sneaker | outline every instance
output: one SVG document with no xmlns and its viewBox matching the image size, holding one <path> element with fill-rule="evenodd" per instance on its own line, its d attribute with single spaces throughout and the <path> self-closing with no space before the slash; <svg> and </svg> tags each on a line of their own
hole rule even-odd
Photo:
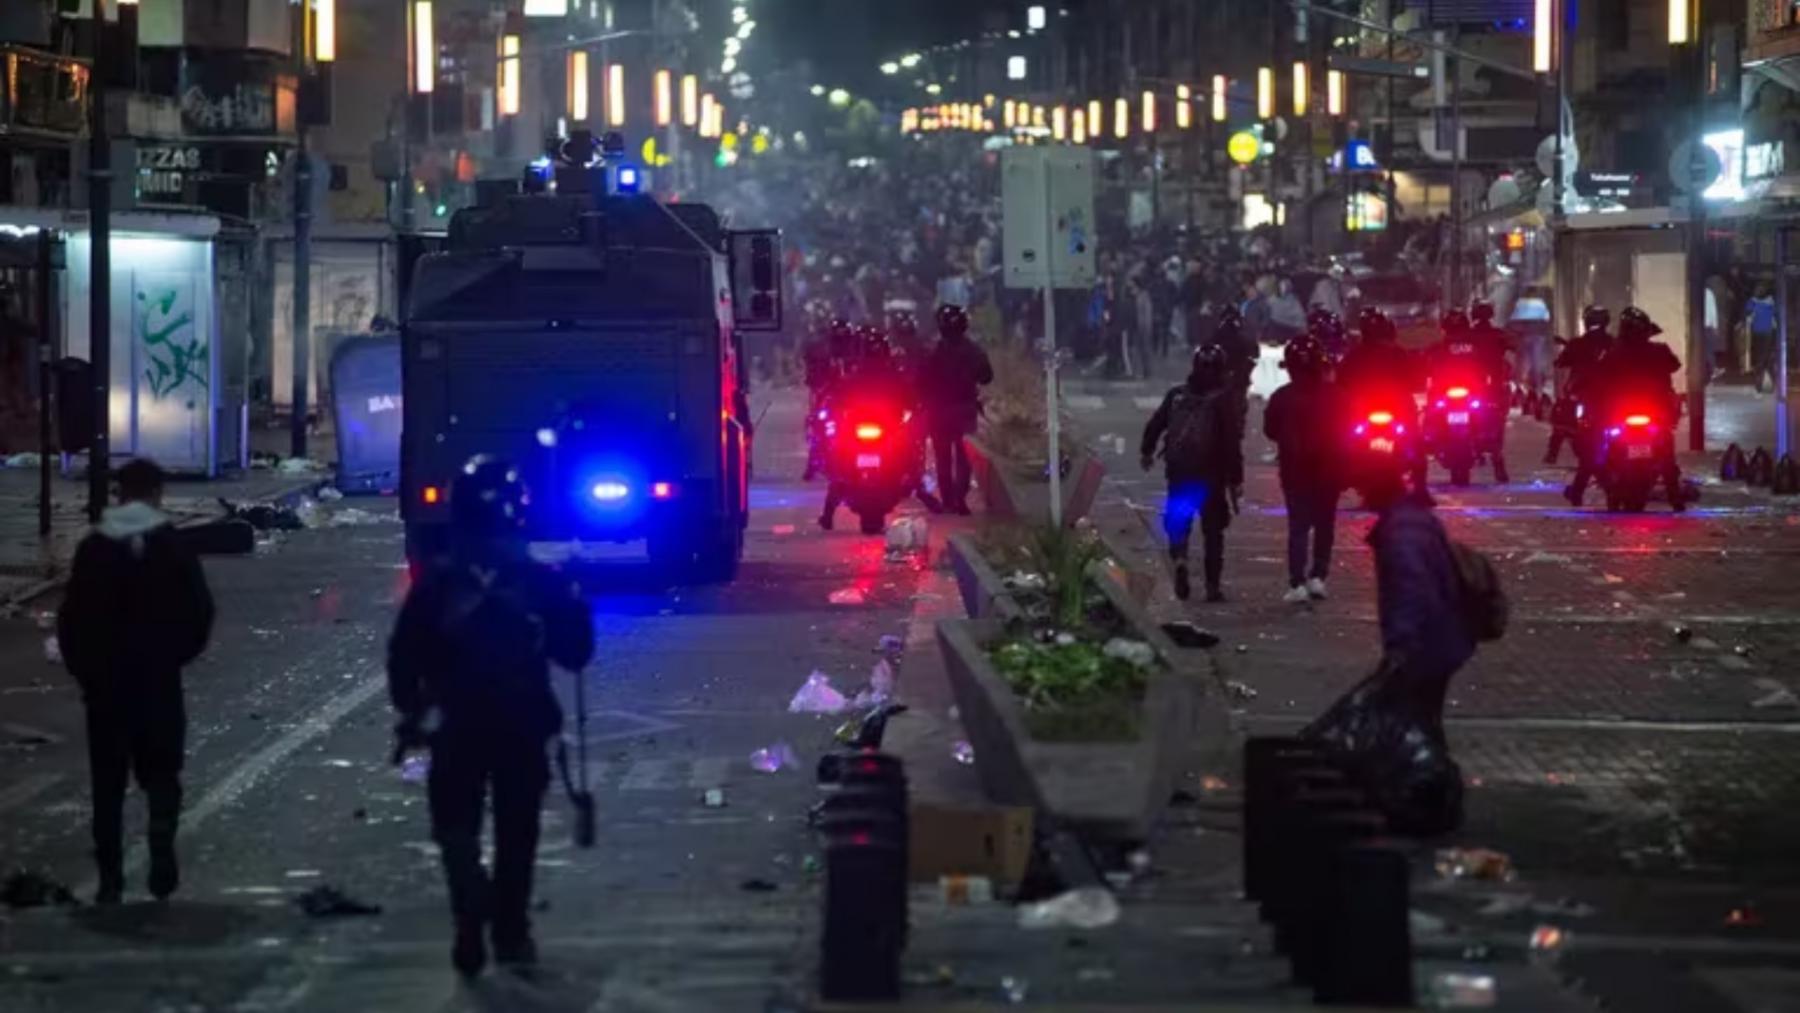
<svg viewBox="0 0 1800 1013">
<path fill-rule="evenodd" d="M 1572 507 L 1579 508 L 1582 504 L 1584 497 L 1578 493 L 1573 485 L 1565 487 L 1563 494 L 1564 498 L 1569 502 Z"/>
<path fill-rule="evenodd" d="M 1185 562 L 1175 566 L 1174 579 L 1174 591 L 1176 596 L 1179 600 L 1186 601 L 1191 597 L 1191 583 L 1189 569 Z"/>
<path fill-rule="evenodd" d="M 834 528 L 835 520 L 833 515 L 829 514 L 821 514 L 817 522 L 819 527 L 825 531 L 832 531 Z"/>
<path fill-rule="evenodd" d="M 1311 599 L 1306 585 L 1297 585 L 1290 588 L 1283 596 L 1282 601 L 1288 604 L 1305 604 Z"/>
<path fill-rule="evenodd" d="M 1228 599 L 1220 586 L 1215 585 L 1207 588 L 1205 595 L 1205 601 L 1209 603 L 1222 603 Z"/>
<path fill-rule="evenodd" d="M 1307 581 L 1305 589 L 1310 598 L 1316 600 L 1323 600 L 1328 597 L 1326 581 L 1322 578 L 1314 577 Z"/>
</svg>

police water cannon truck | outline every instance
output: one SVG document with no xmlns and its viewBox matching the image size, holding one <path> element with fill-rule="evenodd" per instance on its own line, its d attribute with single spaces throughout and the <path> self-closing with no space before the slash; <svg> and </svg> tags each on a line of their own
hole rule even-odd
<svg viewBox="0 0 1800 1013">
<path fill-rule="evenodd" d="M 554 559 L 596 555 L 604 543 L 645 541 L 651 561 L 681 580 L 722 581 L 736 576 L 748 518 L 752 433 L 741 334 L 781 328 L 780 236 L 775 230 L 727 231 L 714 209 L 699 203 L 662 203 L 644 190 L 645 171 L 622 161 L 623 141 L 576 134 L 526 171 L 524 183 L 453 215 L 446 250 L 421 256 L 414 268 L 403 327 L 402 507 L 409 559 L 417 563 L 441 551 L 447 539 L 448 493 L 458 468 L 477 452 L 501 455 L 519 466 L 533 498 L 527 534 L 535 554 Z"/>
</svg>

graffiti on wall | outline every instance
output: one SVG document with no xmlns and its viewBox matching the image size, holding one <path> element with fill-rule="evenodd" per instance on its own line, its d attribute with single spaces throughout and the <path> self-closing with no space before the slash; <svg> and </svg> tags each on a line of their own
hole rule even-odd
<svg viewBox="0 0 1800 1013">
<path fill-rule="evenodd" d="M 153 400 L 162 400 L 191 382 L 202 388 L 209 387 L 209 343 L 196 325 L 193 298 L 193 281 L 189 276 L 172 274 L 141 274 L 135 276 L 133 330 L 146 387 Z"/>
</svg>

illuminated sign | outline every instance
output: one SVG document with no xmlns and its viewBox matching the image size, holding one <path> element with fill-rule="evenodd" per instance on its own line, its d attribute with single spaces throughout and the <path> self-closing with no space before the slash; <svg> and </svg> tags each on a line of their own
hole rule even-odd
<svg viewBox="0 0 1800 1013">
<path fill-rule="evenodd" d="M 178 196 L 184 193 L 187 180 L 201 167 L 201 156 L 198 147 L 165 146 L 140 147 L 136 153 L 137 172 L 137 192 L 141 195 Z"/>
<path fill-rule="evenodd" d="M 1251 131 L 1241 131 L 1232 135 L 1227 142 L 1227 153 L 1232 160 L 1242 165 L 1247 165 L 1255 161 L 1262 152 L 1262 141 Z"/>
<path fill-rule="evenodd" d="M 1387 228 L 1388 209 L 1387 202 L 1381 196 L 1370 193 L 1356 193 L 1351 195 L 1346 214 L 1346 231 L 1356 232 L 1381 231 Z"/>
<path fill-rule="evenodd" d="M 1721 199 L 1738 200 L 1745 196 L 1743 185 L 1745 172 L 1744 132 L 1741 128 L 1704 134 L 1702 138 L 1703 143 L 1717 152 L 1724 168 L 1717 181 L 1702 192 L 1706 199 Z"/>
<path fill-rule="evenodd" d="M 1747 145 L 1744 149 L 1744 177 L 1748 180 L 1759 180 L 1779 176 L 1785 173 L 1785 156 L 1784 143 L 1778 140 Z"/>
<path fill-rule="evenodd" d="M 1345 145 L 1341 164 L 1346 164 L 1351 171 L 1379 170 L 1380 166 L 1374 155 L 1371 145 L 1365 140 L 1352 140 Z"/>
</svg>

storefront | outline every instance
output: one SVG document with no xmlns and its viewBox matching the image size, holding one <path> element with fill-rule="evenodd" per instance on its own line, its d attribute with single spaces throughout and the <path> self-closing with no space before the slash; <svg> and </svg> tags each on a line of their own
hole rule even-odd
<svg viewBox="0 0 1800 1013">
<path fill-rule="evenodd" d="M 111 227 L 111 441 L 116 457 L 146 456 L 177 473 L 214 476 L 227 467 L 243 464 L 243 400 L 223 395 L 226 365 L 234 350 L 222 347 L 217 317 L 218 288 L 215 255 L 219 219 L 202 215 L 168 215 L 127 212 L 113 215 Z M 86 213 L 0 207 L 0 229 L 24 233 L 51 228 L 65 235 L 66 266 L 61 274 L 55 314 L 61 323 L 59 357 L 90 358 L 90 289 L 91 241 Z"/>
</svg>

